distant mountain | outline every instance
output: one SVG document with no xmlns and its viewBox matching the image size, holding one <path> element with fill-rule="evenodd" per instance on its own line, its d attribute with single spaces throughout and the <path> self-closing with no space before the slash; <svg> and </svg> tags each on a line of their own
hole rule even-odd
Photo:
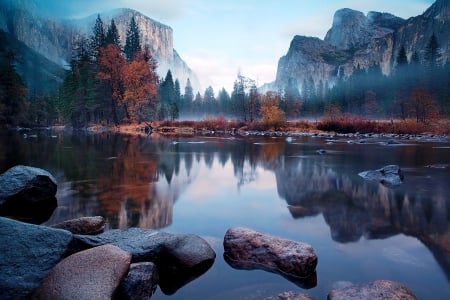
<svg viewBox="0 0 450 300">
<path fill-rule="evenodd" d="M 173 32 L 172 28 L 154 20 L 134 10 L 125 8 L 117 9 L 99 15 L 100 16 L 106 28 L 114 18 L 119 33 L 122 45 L 125 45 L 126 32 L 128 28 L 131 18 L 134 17 L 141 33 L 140 38 L 142 45 L 148 46 L 153 56 L 158 62 L 158 67 L 157 71 L 160 77 L 165 77 L 166 73 L 170 69 L 174 78 L 179 80 L 181 86 L 183 89 L 188 78 L 189 78 L 194 89 L 200 91 L 201 89 L 200 83 L 196 75 L 182 59 L 173 47 Z M 97 15 L 93 15 L 86 18 L 74 20 L 70 20 L 68 23 L 75 27 L 81 33 L 85 35 L 90 35 L 96 19 Z"/>
<path fill-rule="evenodd" d="M 19 54 L 31 58 L 30 51 L 37 52 L 32 55 L 44 57 L 61 68 L 68 68 L 72 53 L 72 42 L 81 34 L 90 35 L 97 15 L 77 20 L 64 20 L 52 17 L 46 12 L 44 7 L 40 7 L 34 0 L 1 0 L 0 5 L 0 29 L 9 34 L 10 39 L 19 41 L 28 48 L 27 54 Z M 136 11 L 129 9 L 117 9 L 101 15 L 106 28 L 112 17 L 116 22 L 123 45 L 125 42 L 126 32 L 130 19 L 134 16 L 141 32 L 141 43 L 148 46 L 153 56 L 158 62 L 158 75 L 164 78 L 168 69 L 172 70 L 173 77 L 179 79 L 182 88 L 185 84 L 188 77 L 194 89 L 200 90 L 201 86 L 197 77 L 173 48 L 173 36 L 172 29 L 168 26 L 160 23 Z M 42 61 L 38 60 L 33 64 L 42 68 Z M 28 82 L 29 73 L 22 73 L 26 82 Z M 18 69 L 22 68 L 22 63 L 17 61 Z"/>
<path fill-rule="evenodd" d="M 327 33 L 324 40 L 316 38 L 303 36 L 294 36 L 286 55 L 280 58 L 275 82 L 265 86 L 265 89 L 279 90 L 288 84 L 290 80 L 296 82 L 301 90 L 304 81 L 312 78 L 317 86 L 321 80 L 325 84 L 333 85 L 338 76 L 350 76 L 357 65 L 363 68 L 367 68 L 375 64 L 379 64 L 384 74 L 390 74 L 395 64 L 395 59 L 401 47 L 405 47 L 409 59 L 415 51 L 422 57 L 433 32 L 437 38 L 442 51 L 442 59 L 445 61 L 449 59 L 450 21 L 450 0 L 437 0 L 426 12 L 419 16 L 405 20 L 388 13 L 370 12 L 366 15 L 360 12 L 346 8 L 337 11 L 334 16 L 332 27 Z"/>
</svg>

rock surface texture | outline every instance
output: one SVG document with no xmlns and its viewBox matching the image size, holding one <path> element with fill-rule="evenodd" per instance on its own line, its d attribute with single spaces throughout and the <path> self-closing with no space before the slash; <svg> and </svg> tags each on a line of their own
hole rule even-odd
<svg viewBox="0 0 450 300">
<path fill-rule="evenodd" d="M 72 235 L 69 231 L 28 224 L 0 217 L 0 299 L 28 299 L 32 290 L 39 286 L 40 282 L 45 278 L 50 271 L 63 257 L 72 239 Z"/>
<path fill-rule="evenodd" d="M 91 235 L 98 234 L 103 232 L 105 228 L 105 219 L 99 215 L 94 217 L 84 217 L 76 219 L 66 221 L 56 224 L 49 226 L 55 228 L 67 230 L 74 234 L 78 234 Z"/>
<path fill-rule="evenodd" d="M 19 165 L 9 169 L 4 173 L 0 175 L 0 215 L 13 214 L 11 215 L 21 214 L 28 211 L 39 210 L 45 207 L 49 207 L 53 210 L 56 206 L 56 200 L 55 196 L 57 189 L 57 184 L 55 178 L 48 172 L 42 169 L 26 166 Z"/>
<path fill-rule="evenodd" d="M 312 247 L 308 244 L 285 239 L 258 232 L 247 228 L 238 227 L 230 228 L 226 233 L 224 239 L 224 254 L 225 258 L 233 262 L 233 267 L 238 267 L 240 266 L 244 269 L 252 268 L 257 269 L 261 269 L 276 273 L 302 278 L 308 277 L 314 274 L 318 259 Z"/>
<path fill-rule="evenodd" d="M 354 285 L 341 289 L 336 289 L 329 292 L 327 298 L 329 300 L 383 300 L 387 299 L 392 300 L 415 300 L 416 298 L 412 292 L 407 288 L 398 283 L 390 281 L 384 280 L 379 280 L 371 283 L 360 285 Z"/>
<path fill-rule="evenodd" d="M 150 262 L 145 262 L 141 263 L 131 264 L 129 271 L 125 278 L 122 281 L 119 288 L 117 296 L 121 299 L 150 299 L 156 289 L 159 279 L 157 270 L 156 265 Z"/>
<path fill-rule="evenodd" d="M 130 265 L 131 255 L 117 247 L 112 245 L 104 245 L 74 254 L 63 260 L 55 266 L 39 287 L 34 293 L 32 299 L 102 299 L 107 300 L 111 299 L 121 281 L 127 273 Z"/>
</svg>

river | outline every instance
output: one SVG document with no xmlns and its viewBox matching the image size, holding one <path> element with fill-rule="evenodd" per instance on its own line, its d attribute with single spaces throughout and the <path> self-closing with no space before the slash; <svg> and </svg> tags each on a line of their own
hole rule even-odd
<svg viewBox="0 0 450 300">
<path fill-rule="evenodd" d="M 351 283 L 365 283 L 380 279 L 393 280 L 408 286 L 419 299 L 450 299 L 450 141 L 434 139 L 396 139 L 399 143 L 386 143 L 391 137 L 361 139 L 347 136 L 329 137 L 297 136 L 293 137 L 209 136 L 187 137 L 137 136 L 106 134 L 68 133 L 45 131 L 22 133 L 11 131 L 0 134 L 0 173 L 17 164 L 40 167 L 52 173 L 58 181 L 58 207 L 45 225 L 79 217 L 99 215 L 106 217 L 108 229 L 136 227 L 152 228 L 175 233 L 191 233 L 204 237 L 218 254 L 215 263 L 206 273 L 176 290 L 172 295 L 166 295 L 158 289 L 152 299 L 262 299 L 287 291 L 304 293 L 323 300 L 331 289 Z M 243 226 L 273 235 L 311 244 L 318 257 L 317 284 L 307 290 L 279 275 L 259 270 L 237 270 L 223 260 L 223 238 L 227 228 Z M 357 175 L 361 171 L 377 169 L 390 164 L 400 165 L 404 174 L 404 183 L 397 187 L 388 187 L 376 182 L 366 181 Z"/>
</svg>

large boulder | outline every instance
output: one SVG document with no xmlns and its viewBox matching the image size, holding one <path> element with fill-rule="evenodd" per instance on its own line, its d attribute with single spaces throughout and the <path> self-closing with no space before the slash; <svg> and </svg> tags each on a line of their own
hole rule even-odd
<svg viewBox="0 0 450 300">
<path fill-rule="evenodd" d="M 238 227 L 230 228 L 226 233 L 224 239 L 224 256 L 227 262 L 233 267 L 243 269 L 261 269 L 282 275 L 291 280 L 296 278 L 300 279 L 300 285 L 304 283 L 302 279 L 315 278 L 315 270 L 317 265 L 318 259 L 312 247 L 308 244 L 281 238 L 258 232 L 247 228 Z M 306 288 L 315 286 L 315 281 L 311 282 L 307 280 Z"/>
<path fill-rule="evenodd" d="M 5 218 L 0 217 L 0 299 L 28 299 L 32 290 L 39 286 L 40 282 L 45 278 L 50 271 L 64 256 L 72 239 L 72 234 L 68 231 L 24 223 Z"/>
<path fill-rule="evenodd" d="M 357 175 L 367 180 L 373 180 L 378 181 L 383 184 L 389 186 L 396 186 L 402 184 L 404 176 L 399 166 L 395 165 L 388 165 L 380 169 L 361 172 Z"/>
<path fill-rule="evenodd" d="M 104 232 L 105 227 L 105 223 L 106 223 L 104 218 L 100 216 L 96 216 L 92 217 L 83 217 L 71 220 L 69 220 L 56 224 L 50 225 L 50 227 L 55 228 L 67 230 L 75 234 L 91 235 L 98 234 Z"/>
<path fill-rule="evenodd" d="M 74 254 L 66 258 L 56 265 L 38 288 L 34 291 L 32 299 L 102 299 L 107 300 L 111 299 L 120 283 L 127 273 L 130 265 L 131 255 L 117 247 L 112 245 L 104 245 Z"/>
<path fill-rule="evenodd" d="M 57 189 L 57 184 L 55 178 L 47 171 L 37 168 L 19 165 L 9 169 L 4 173 L 0 175 L 0 215 L 5 216 L 11 215 L 33 223 L 41 223 L 48 219 L 53 211 L 57 207 L 57 202 L 55 196 Z"/>
<path fill-rule="evenodd" d="M 336 289 L 329 292 L 327 298 L 329 300 L 364 300 L 368 299 L 375 300 L 382 300 L 386 299 L 395 300 L 415 300 L 416 298 L 412 292 L 406 287 L 398 283 L 390 281 L 384 280 L 379 280 L 366 284 L 357 285 L 353 285 L 340 289 Z"/>
<path fill-rule="evenodd" d="M 143 262 L 141 263 L 131 264 L 129 271 L 127 275 L 122 281 L 119 287 L 118 292 L 116 295 L 118 299 L 150 299 L 156 290 L 159 279 L 157 270 L 156 265 L 150 262 Z"/>
<path fill-rule="evenodd" d="M 74 235 L 73 251 L 77 251 L 106 244 L 112 244 L 117 246 L 127 252 L 131 253 L 133 263 L 142 262 L 154 262 L 157 266 L 159 277 L 159 285 L 162 291 L 166 294 L 173 294 L 181 287 L 200 276 L 210 268 L 214 262 L 216 255 L 214 251 L 208 243 L 203 239 L 195 235 L 183 234 L 174 234 L 156 231 L 151 229 L 139 228 L 130 228 L 126 230 L 110 230 L 98 235 Z"/>
<path fill-rule="evenodd" d="M 76 251 L 106 244 L 112 244 L 132 254 L 132 262 L 136 262 L 149 261 L 158 263 L 160 261 L 171 264 L 171 267 L 183 269 L 189 269 L 215 259 L 215 252 L 205 240 L 195 235 L 185 234 L 174 234 L 143 228 L 130 228 L 126 230 L 110 230 L 98 235 L 75 235 L 74 238 L 77 242 L 79 248 L 74 250 Z"/>
</svg>

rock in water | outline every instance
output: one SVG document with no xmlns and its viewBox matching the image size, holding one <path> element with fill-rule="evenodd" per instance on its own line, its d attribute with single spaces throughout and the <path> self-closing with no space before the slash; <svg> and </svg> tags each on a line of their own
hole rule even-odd
<svg viewBox="0 0 450 300">
<path fill-rule="evenodd" d="M 157 270 L 156 265 L 150 262 L 144 262 L 142 263 L 131 264 L 130 269 L 126 277 L 122 281 L 118 291 L 117 298 L 124 299 L 150 299 L 153 294 L 156 290 L 156 285 L 158 284 L 159 278 Z"/>
<path fill-rule="evenodd" d="M 76 219 L 66 221 L 56 224 L 49 226 L 55 228 L 68 230 L 74 234 L 78 234 L 91 235 L 98 234 L 103 232 L 105 227 L 105 219 L 99 215 L 94 217 L 83 217 Z"/>
<path fill-rule="evenodd" d="M 0 299 L 29 299 L 30 293 L 39 286 L 40 282 L 45 278 L 50 271 L 63 257 L 72 239 L 72 234 L 68 231 L 41 226 L 28 224 L 0 217 Z"/>
<path fill-rule="evenodd" d="M 361 177 L 368 180 L 375 180 L 385 185 L 392 186 L 396 186 L 402 184 L 404 176 L 399 166 L 395 165 L 389 165 L 380 169 L 367 171 L 362 172 L 358 174 Z"/>
<path fill-rule="evenodd" d="M 38 216 L 39 222 L 42 222 L 45 214 L 47 219 L 55 208 L 57 204 L 55 196 L 57 189 L 57 184 L 55 178 L 47 171 L 37 168 L 19 165 L 9 169 L 0 176 L 0 215 L 5 216 L 11 215 L 28 219 Z"/>
<path fill-rule="evenodd" d="M 302 278 L 307 278 L 314 274 L 318 259 L 312 247 L 308 244 L 285 239 L 261 233 L 247 228 L 238 227 L 229 229 L 226 233 L 224 239 L 224 255 L 227 260 L 231 262 L 233 267 L 245 269 L 261 269 L 279 274 Z"/>
<path fill-rule="evenodd" d="M 327 298 L 329 300 L 366 300 L 364 299 L 381 300 L 387 299 L 394 300 L 415 300 L 416 298 L 410 290 L 404 286 L 398 283 L 390 281 L 384 280 L 379 280 L 366 284 L 358 285 L 354 285 L 341 289 L 336 289 L 329 292 Z"/>
<path fill-rule="evenodd" d="M 110 300 L 122 280 L 127 273 L 130 265 L 131 255 L 117 247 L 112 245 L 104 245 L 87 250 L 71 255 L 56 265 L 33 294 L 32 299 L 99 299 Z"/>
</svg>

